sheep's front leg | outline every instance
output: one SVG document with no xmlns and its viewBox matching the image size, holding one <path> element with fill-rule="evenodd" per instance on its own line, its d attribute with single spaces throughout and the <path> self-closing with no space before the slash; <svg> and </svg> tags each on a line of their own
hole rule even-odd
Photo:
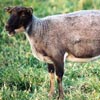
<svg viewBox="0 0 100 100">
<path fill-rule="evenodd" d="M 50 88 L 49 97 L 52 97 L 54 93 L 54 65 L 52 64 L 48 64 L 48 70 L 50 78 Z"/>
</svg>

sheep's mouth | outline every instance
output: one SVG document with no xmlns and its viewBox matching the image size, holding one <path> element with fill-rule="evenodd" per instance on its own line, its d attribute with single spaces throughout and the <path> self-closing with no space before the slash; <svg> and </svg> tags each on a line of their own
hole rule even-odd
<svg viewBox="0 0 100 100">
<path fill-rule="evenodd" d="M 12 27 L 7 24 L 5 27 L 6 31 L 7 31 L 9 36 L 13 36 L 15 33 L 15 29 L 11 28 Z"/>
<path fill-rule="evenodd" d="M 13 31 L 8 31 L 8 36 L 12 36 L 16 33 L 13 29 Z"/>
</svg>

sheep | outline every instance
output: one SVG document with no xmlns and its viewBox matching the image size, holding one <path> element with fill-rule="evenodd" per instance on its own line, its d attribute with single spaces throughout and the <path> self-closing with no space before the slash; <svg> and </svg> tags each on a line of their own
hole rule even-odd
<svg viewBox="0 0 100 100">
<path fill-rule="evenodd" d="M 15 6 L 17 7 L 8 7 L 5 9 L 9 14 L 10 12 L 10 17 L 5 27 L 9 34 L 11 36 L 19 32 L 25 32 L 25 34 L 27 38 L 29 41 L 32 51 L 33 55 L 38 59 L 47 63 L 48 65 L 48 71 L 50 75 L 50 89 L 49 96 L 52 97 L 54 93 L 54 73 L 56 73 L 58 85 L 59 95 L 58 99 L 59 98 L 63 99 L 64 97 L 64 93 L 62 84 L 62 80 L 64 72 L 64 64 L 65 60 L 79 62 L 85 62 L 94 60 L 99 58 L 100 56 L 100 11 L 98 10 L 87 10 L 77 11 L 72 13 L 55 15 L 49 16 L 43 18 L 39 18 L 32 14 L 33 12 L 32 8 Z"/>
</svg>

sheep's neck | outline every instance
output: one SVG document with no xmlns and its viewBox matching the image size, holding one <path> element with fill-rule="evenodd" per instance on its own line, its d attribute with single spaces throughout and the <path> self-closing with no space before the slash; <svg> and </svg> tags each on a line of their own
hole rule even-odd
<svg viewBox="0 0 100 100">
<path fill-rule="evenodd" d="M 34 37 L 32 36 L 37 37 L 43 36 L 43 34 L 45 34 L 48 30 L 48 21 L 47 20 L 43 20 L 35 17 L 33 15 L 33 18 L 29 23 L 26 29 L 26 31 L 28 35 Z"/>
</svg>

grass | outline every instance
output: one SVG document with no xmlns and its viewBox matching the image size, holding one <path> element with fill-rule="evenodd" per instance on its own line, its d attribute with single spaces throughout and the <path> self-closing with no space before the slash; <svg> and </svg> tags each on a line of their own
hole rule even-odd
<svg viewBox="0 0 100 100">
<path fill-rule="evenodd" d="M 61 13 L 66 13 L 78 10 L 87 9 L 100 9 L 100 0 L 49 0 L 27 0 L 29 1 L 23 0 L 3 0 L 5 1 L 0 1 L 0 100 L 48 100 L 49 82 L 49 78 L 47 70 L 46 64 L 42 62 L 40 62 L 32 56 L 32 55 L 29 44 L 24 34 L 18 34 L 14 37 L 8 37 L 7 33 L 4 28 L 4 25 L 8 17 L 8 14 L 4 13 L 3 7 L 19 5 L 22 6 L 30 6 L 34 7 L 34 14 L 39 17 L 44 17 L 44 16 L 56 14 Z M 65 65 L 65 73 L 63 79 L 63 83 L 65 96 L 65 100 L 100 100 L 100 60 L 95 61 L 87 63 L 78 63 L 66 62 Z M 56 99 L 58 92 L 58 90 L 56 89 L 54 98 L 52 99 L 54 100 Z M 57 87 L 56 80 L 55 78 L 55 87 Z"/>
</svg>

